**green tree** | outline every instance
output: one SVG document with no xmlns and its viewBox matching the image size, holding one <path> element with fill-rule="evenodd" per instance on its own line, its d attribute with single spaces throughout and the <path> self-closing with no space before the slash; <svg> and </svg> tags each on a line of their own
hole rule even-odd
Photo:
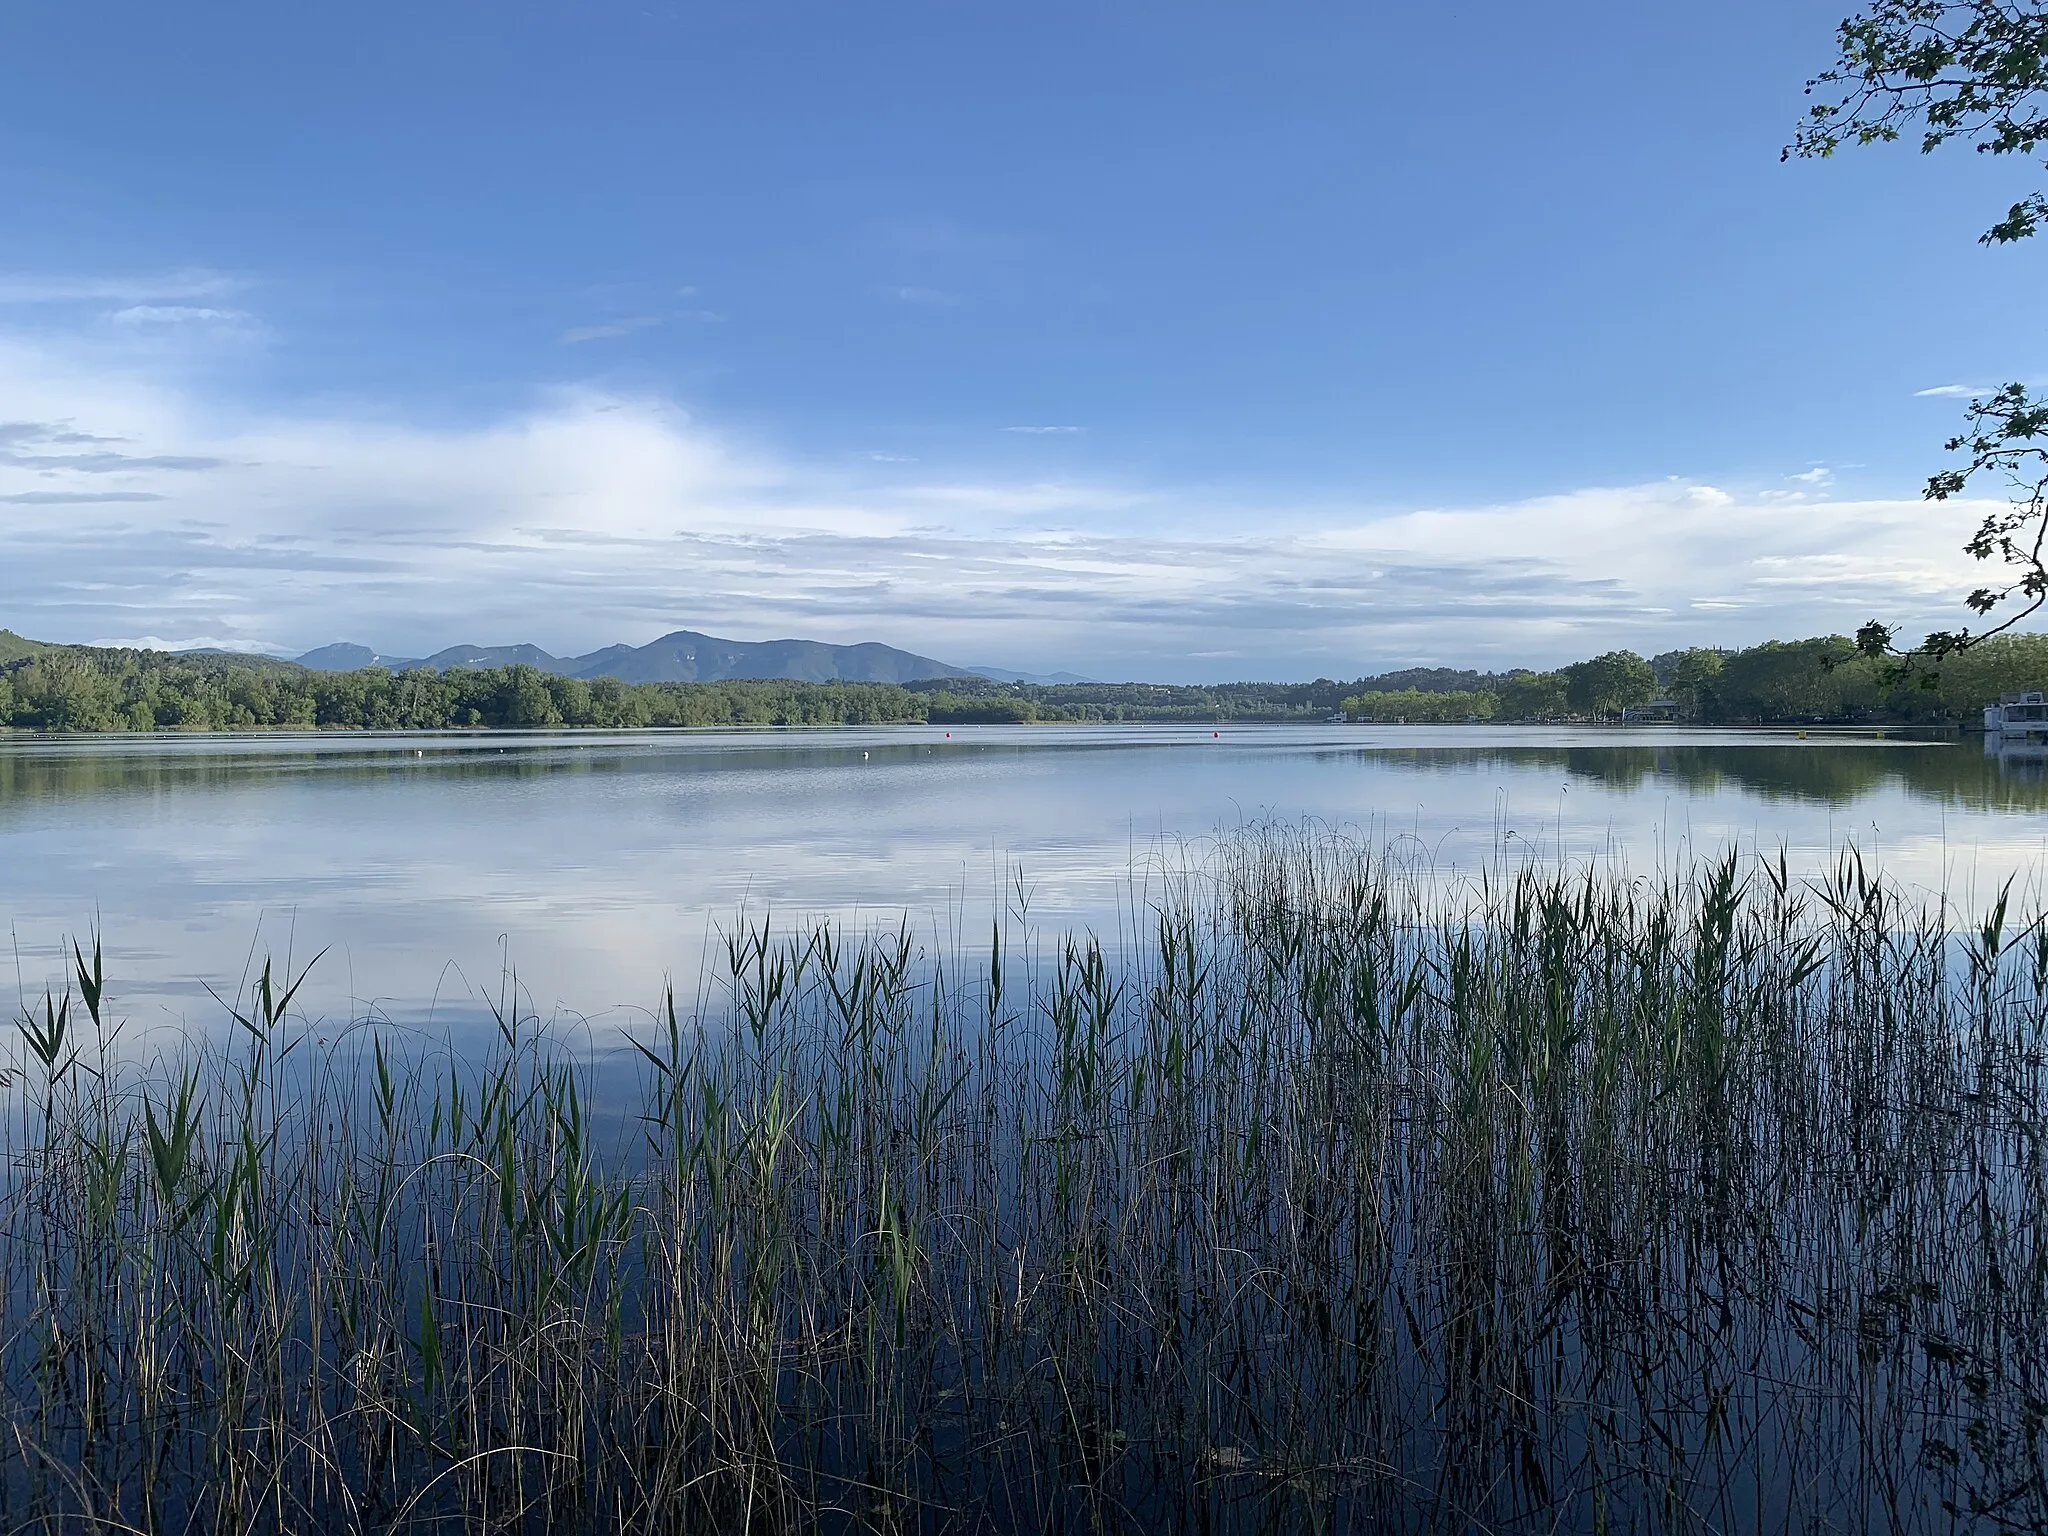
<svg viewBox="0 0 2048 1536">
<path fill-rule="evenodd" d="M 1419 723 L 1455 723 L 1475 719 L 1492 719 L 1496 713 L 1498 700 L 1493 692 L 1463 690 L 1434 692 L 1409 689 L 1399 691 L 1369 690 L 1344 699 L 1342 707 L 1350 714 L 1378 721 L 1405 721 Z"/>
<path fill-rule="evenodd" d="M 1716 717 L 1719 705 L 1718 686 L 1725 659 L 1721 651 L 1710 648 L 1693 648 L 1678 653 L 1670 658 L 1664 690 L 1690 718 L 1711 719 Z"/>
<path fill-rule="evenodd" d="M 1503 718 L 1519 720 L 1538 720 L 1554 718 L 1565 713 L 1569 706 L 1567 678 L 1560 672 L 1518 672 L 1509 674 L 1498 690 L 1497 713 Z"/>
<path fill-rule="evenodd" d="M 1900 718 L 1935 721 L 1976 720 L 1982 707 L 2004 693 L 2048 688 L 2048 635 L 2010 633 L 1993 637 L 1945 661 L 1931 686 L 1895 686 L 1887 692 L 1887 712 Z"/>
<path fill-rule="evenodd" d="M 548 685 L 549 679 L 532 666 L 516 665 L 504 672 L 500 690 L 499 718 L 505 725 L 515 727 L 547 727 L 562 724 L 563 716 Z"/>
<path fill-rule="evenodd" d="M 1908 131 L 1916 132 L 1923 155 L 1958 139 L 1989 155 L 2033 155 L 2048 141 L 2048 0 L 1875 0 L 1865 10 L 1844 20 L 1837 29 L 1838 62 L 1808 82 L 1807 92 L 1825 97 L 1809 109 L 1784 155 L 1827 159 L 1843 146 L 1896 142 Z M 2016 203 L 1980 237 L 1983 243 L 2004 243 L 2034 235 L 2048 216 L 2048 202 L 2038 190 Z"/>
<path fill-rule="evenodd" d="M 648 709 L 638 690 L 630 691 L 616 678 L 597 678 L 589 683 L 591 723 L 602 728 L 618 729 L 647 724 Z"/>
<path fill-rule="evenodd" d="M 1874 713 L 1882 704 L 1881 681 L 1871 659 L 1857 655 L 1846 638 L 1837 636 L 1786 642 L 1773 641 L 1743 650 L 1725 659 L 1715 683 L 1718 718 L 1745 721 L 1860 718 Z"/>
<path fill-rule="evenodd" d="M 929 695 L 926 718 L 934 724 L 1007 723 L 1029 723 L 1037 719 L 1037 713 L 1030 700 L 1009 696 L 986 698 L 963 698 L 947 692 Z"/>
<path fill-rule="evenodd" d="M 572 726 L 587 726 L 593 723 L 593 704 L 590 686 L 586 681 L 572 677 L 550 676 L 545 678 L 545 685 L 560 720 Z"/>
<path fill-rule="evenodd" d="M 1656 697 L 1657 677 L 1649 662 L 1632 651 L 1609 652 L 1563 669 L 1569 704 L 1574 710 L 1597 717 L 1621 713 L 1624 709 L 1649 702 Z"/>
</svg>

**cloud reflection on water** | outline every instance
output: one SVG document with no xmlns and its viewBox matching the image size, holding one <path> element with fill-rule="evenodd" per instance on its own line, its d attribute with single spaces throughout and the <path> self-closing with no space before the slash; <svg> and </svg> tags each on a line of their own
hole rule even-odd
<svg viewBox="0 0 2048 1536">
<path fill-rule="evenodd" d="M 307 991 L 315 1010 L 337 1020 L 374 1008 L 404 1022 L 472 1020 L 509 969 L 542 1016 L 565 1009 L 607 1032 L 640 1016 L 672 974 L 687 997 L 719 927 L 743 909 L 893 923 L 906 914 L 935 944 L 981 944 L 1014 870 L 1028 882 L 1034 923 L 1117 931 L 1157 888 L 1159 868 L 1221 832 L 1259 819 L 1312 817 L 1386 841 L 1442 879 L 1526 857 L 1618 859 L 1647 875 L 1730 845 L 1777 850 L 1810 872 L 1852 841 L 1907 886 L 1973 903 L 2014 872 L 2025 889 L 2048 847 L 2042 767 L 1987 759 L 1977 745 L 1842 744 L 1750 735 L 1332 726 L 1297 728 L 958 728 L 708 734 L 22 740 L 0 746 L 0 890 L 29 986 L 56 975 L 58 940 L 100 924 L 121 1000 L 138 1027 L 215 1027 L 222 1013 L 205 988 L 231 994 L 253 955 L 328 951 Z"/>
</svg>

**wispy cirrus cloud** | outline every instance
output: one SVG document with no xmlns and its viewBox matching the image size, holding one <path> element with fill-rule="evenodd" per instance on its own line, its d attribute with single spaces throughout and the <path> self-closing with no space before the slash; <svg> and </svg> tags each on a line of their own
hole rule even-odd
<svg viewBox="0 0 2048 1536">
<path fill-rule="evenodd" d="M 0 273 L 0 304 L 20 305 L 107 302 L 139 305 L 169 301 L 210 299 L 226 296 L 247 286 L 244 281 L 230 275 L 205 269 L 187 269 L 157 274 L 99 274 Z"/>
<path fill-rule="evenodd" d="M 576 345 L 598 340 L 623 337 L 664 324 L 667 317 L 660 315 L 640 315 L 623 319 L 567 329 L 559 335 L 558 340 L 561 345 Z"/>
<path fill-rule="evenodd" d="M 0 495 L 0 503 L 32 506 L 80 505 L 133 502 L 153 502 L 167 499 L 160 493 L 135 491 L 74 492 L 70 491 L 31 491 Z"/>
<path fill-rule="evenodd" d="M 1997 386 L 1947 384 L 1914 391 L 1916 398 L 1979 398 L 1995 394 Z"/>
<path fill-rule="evenodd" d="M 71 430 L 67 424 L 32 421 L 0 422 L 0 450 L 15 444 L 68 443 L 109 443 L 121 440 Z"/>
<path fill-rule="evenodd" d="M 79 431 L 68 424 L 24 420 L 0 422 L 0 467 L 93 474 L 156 470 L 194 471 L 218 468 L 223 461 L 212 457 L 168 454 L 131 454 L 111 450 L 107 445 L 125 442 L 122 437 Z"/>
<path fill-rule="evenodd" d="M 208 456 L 159 454 L 149 455 L 132 455 L 110 452 L 59 454 L 31 454 L 0 452 L 0 465 L 42 470 L 92 474 L 102 474 L 162 470 L 188 472 L 218 469 L 224 461 Z"/>
<path fill-rule="evenodd" d="M 146 304 L 129 306 L 109 313 L 106 318 L 117 324 L 133 326 L 241 322 L 251 318 L 246 311 L 198 306 Z"/>
<path fill-rule="evenodd" d="M 1032 435 L 1075 435 L 1084 433 L 1086 429 L 1076 425 L 1010 425 L 999 429 L 1006 433 Z"/>
</svg>

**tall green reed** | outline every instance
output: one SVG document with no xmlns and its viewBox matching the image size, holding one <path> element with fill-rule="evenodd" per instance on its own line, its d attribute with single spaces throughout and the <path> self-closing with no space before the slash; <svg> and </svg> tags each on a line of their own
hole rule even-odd
<svg viewBox="0 0 2048 1536">
<path fill-rule="evenodd" d="M 1446 887 L 1322 829 L 1265 828 L 1164 874 L 1148 899 L 1143 939 L 1039 932 L 1016 910 L 992 923 L 987 950 L 933 946 L 910 927 L 738 925 L 697 1008 L 668 993 L 629 1047 L 641 1077 L 626 1137 L 593 1098 L 600 1075 L 508 1002 L 484 1051 L 446 1060 L 359 1026 L 360 1049 L 320 1051 L 295 1007 L 306 976 L 260 973 L 223 1038 L 144 1058 L 118 1045 L 98 945 L 24 1015 L 8 1092 L 0 1514 L 10 1528 L 398 1531 L 453 1523 L 480 1530 L 2015 1529 L 2048 1520 L 2048 1245 L 2043 1241 L 2048 931 L 2000 898 L 1974 923 L 1909 901 L 1853 856 L 1810 883 L 1776 860 L 1725 858 L 1653 878 L 1521 866 Z"/>
</svg>

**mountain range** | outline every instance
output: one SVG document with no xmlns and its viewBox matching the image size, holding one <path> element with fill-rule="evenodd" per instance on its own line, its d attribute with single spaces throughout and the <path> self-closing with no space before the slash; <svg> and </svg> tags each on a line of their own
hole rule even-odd
<svg viewBox="0 0 2048 1536">
<path fill-rule="evenodd" d="M 419 659 L 386 655 L 359 644 L 343 642 L 321 647 L 295 658 L 300 665 L 319 671 L 351 671 L 374 666 L 396 671 L 420 668 L 530 666 L 547 673 L 582 678 L 612 677 L 625 682 L 706 682 L 746 679 L 896 683 L 974 677 L 1013 682 L 1082 682 L 1076 674 L 1027 674 L 996 668 L 963 668 L 878 643 L 839 645 L 792 639 L 757 642 L 734 641 L 680 629 L 639 647 L 612 645 L 582 656 L 558 657 L 532 644 L 493 646 L 456 645 Z"/>
</svg>

